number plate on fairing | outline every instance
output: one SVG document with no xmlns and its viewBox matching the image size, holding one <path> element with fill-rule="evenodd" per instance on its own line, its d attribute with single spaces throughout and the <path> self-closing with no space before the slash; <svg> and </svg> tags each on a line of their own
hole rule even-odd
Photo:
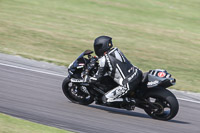
<svg viewBox="0 0 200 133">
<path fill-rule="evenodd" d="M 78 83 L 82 83 L 83 81 L 83 79 L 77 79 L 73 78 L 72 77 L 71 82 Z"/>
</svg>

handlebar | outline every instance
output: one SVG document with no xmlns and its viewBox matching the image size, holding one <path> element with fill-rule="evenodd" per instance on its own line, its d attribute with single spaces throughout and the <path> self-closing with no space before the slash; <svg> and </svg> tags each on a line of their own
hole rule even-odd
<svg viewBox="0 0 200 133">
<path fill-rule="evenodd" d="M 89 75 L 90 70 L 92 70 L 94 68 L 96 63 L 98 59 L 95 55 L 94 57 L 90 57 L 89 59 L 89 63 L 87 65 L 84 73 L 84 77 Z"/>
<path fill-rule="evenodd" d="M 98 59 L 97 57 L 92 57 L 90 60 L 90 61 L 87 66 L 86 70 L 88 70 L 88 72 L 92 69 L 93 69 Z"/>
</svg>

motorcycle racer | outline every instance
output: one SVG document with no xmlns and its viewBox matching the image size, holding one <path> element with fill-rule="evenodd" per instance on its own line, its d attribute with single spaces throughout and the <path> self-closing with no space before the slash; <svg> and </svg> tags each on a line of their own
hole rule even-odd
<svg viewBox="0 0 200 133">
<path fill-rule="evenodd" d="M 130 90 L 135 90 L 138 85 L 141 81 L 143 76 L 142 75 L 142 71 L 138 68 L 130 63 L 130 62 L 121 51 L 117 48 L 113 48 L 112 38 L 108 36 L 100 36 L 95 39 L 94 44 L 94 50 L 96 55 L 98 56 L 99 66 L 98 70 L 94 77 L 87 77 L 86 81 L 90 82 L 94 82 L 101 79 L 105 74 L 106 72 L 118 85 L 118 86 L 107 92 L 103 97 L 103 102 L 107 104 L 111 103 L 122 102 L 126 102 L 130 103 L 130 108 L 135 103 L 134 99 L 127 98 L 125 94 L 128 94 Z M 123 98 L 121 97 L 124 96 Z M 129 108 L 128 106 L 127 109 Z"/>
</svg>

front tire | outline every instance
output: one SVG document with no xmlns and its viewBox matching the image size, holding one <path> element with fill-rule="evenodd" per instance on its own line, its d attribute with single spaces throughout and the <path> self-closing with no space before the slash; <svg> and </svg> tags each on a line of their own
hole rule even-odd
<svg viewBox="0 0 200 133">
<path fill-rule="evenodd" d="M 68 77 L 66 78 L 65 78 L 62 84 L 62 89 L 64 94 L 68 99 L 74 103 L 85 105 L 87 105 L 91 104 L 94 100 L 93 96 L 88 92 L 88 94 L 87 94 L 82 91 L 81 91 L 80 87 L 81 87 L 83 86 L 79 86 L 75 84 L 74 84 L 71 82 L 69 77 Z"/>
<path fill-rule="evenodd" d="M 178 100 L 176 98 L 173 93 L 172 94 L 169 90 L 162 88 L 156 88 L 158 89 L 153 89 L 148 92 L 145 96 L 145 97 L 153 106 L 157 107 L 157 109 L 147 108 L 144 109 L 146 113 L 150 116 L 155 119 L 161 120 L 165 120 L 165 121 L 169 120 L 173 118 L 177 115 L 179 108 Z"/>
</svg>

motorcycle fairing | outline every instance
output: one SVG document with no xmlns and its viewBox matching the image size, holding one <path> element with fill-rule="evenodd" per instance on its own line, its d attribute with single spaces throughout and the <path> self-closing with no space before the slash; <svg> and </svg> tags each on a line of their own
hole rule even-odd
<svg viewBox="0 0 200 133">
<path fill-rule="evenodd" d="M 84 57 L 85 55 L 89 55 L 87 54 L 92 52 L 91 51 L 87 51 L 87 49 L 85 52 L 81 53 L 79 57 L 73 62 L 69 65 L 68 70 L 69 75 L 75 78 L 81 78 L 81 74 L 82 70 L 87 62 L 88 60 L 85 58 Z"/>
<path fill-rule="evenodd" d="M 151 70 L 149 71 L 147 77 L 145 78 L 149 78 L 146 80 L 148 81 L 147 84 L 147 88 L 152 88 L 157 86 L 168 87 L 175 84 L 176 80 L 173 78 L 171 78 L 171 74 L 169 73 L 165 70 L 159 69 L 154 69 L 156 70 Z"/>
</svg>

